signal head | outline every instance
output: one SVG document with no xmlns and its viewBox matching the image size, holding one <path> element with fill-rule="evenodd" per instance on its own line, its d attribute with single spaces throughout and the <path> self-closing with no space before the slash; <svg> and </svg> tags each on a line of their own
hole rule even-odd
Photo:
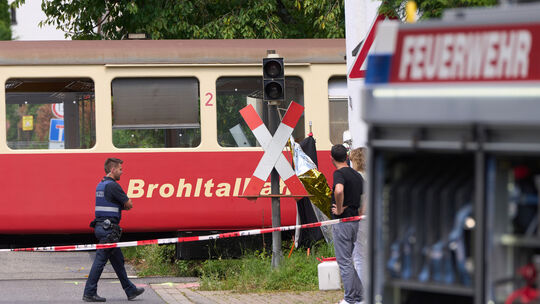
<svg viewBox="0 0 540 304">
<path fill-rule="evenodd" d="M 270 101 L 279 103 L 284 100 L 285 85 L 284 72 L 284 65 L 283 58 L 275 58 L 272 57 L 268 58 L 263 58 L 263 99 L 266 101 Z"/>
<path fill-rule="evenodd" d="M 283 100 L 284 98 L 284 80 L 282 79 L 273 79 L 271 80 L 264 80 L 264 94 L 263 99 L 266 100 Z"/>
<path fill-rule="evenodd" d="M 263 58 L 263 78 L 283 78 L 284 76 L 284 69 L 283 58 Z"/>
</svg>

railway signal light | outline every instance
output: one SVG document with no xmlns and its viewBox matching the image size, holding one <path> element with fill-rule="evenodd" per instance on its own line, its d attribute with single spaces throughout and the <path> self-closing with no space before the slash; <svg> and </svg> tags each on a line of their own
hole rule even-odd
<svg viewBox="0 0 540 304">
<path fill-rule="evenodd" d="M 284 70 L 284 65 L 283 58 L 275 58 L 263 58 L 263 99 L 266 101 L 276 102 L 280 102 L 284 100 L 285 87 Z"/>
</svg>

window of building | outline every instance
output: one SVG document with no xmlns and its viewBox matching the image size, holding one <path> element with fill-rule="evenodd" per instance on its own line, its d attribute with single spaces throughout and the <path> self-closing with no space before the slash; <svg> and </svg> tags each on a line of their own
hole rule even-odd
<svg viewBox="0 0 540 304">
<path fill-rule="evenodd" d="M 119 148 L 153 148 L 176 147 L 196 147 L 201 143 L 199 101 L 199 84 L 197 78 L 116 78 L 112 82 L 113 128 L 113 144 Z"/>
<path fill-rule="evenodd" d="M 95 109 L 94 82 L 88 78 L 11 78 L 5 83 L 6 99 L 6 125 L 7 145 L 12 149 L 86 149 L 95 146 Z"/>
<path fill-rule="evenodd" d="M 343 133 L 349 129 L 348 124 L 348 103 L 347 82 L 346 77 L 340 77 L 333 77 L 329 79 L 328 86 L 329 114 L 330 140 L 332 144 L 343 144 Z"/>
<path fill-rule="evenodd" d="M 260 117 L 266 122 L 268 118 L 267 104 L 262 99 L 262 87 L 263 89 L 262 77 L 222 77 L 217 80 L 216 87 L 217 119 L 217 129 L 218 143 L 224 147 L 247 147 L 260 146 L 242 117 L 239 112 L 244 107 L 249 104 L 253 105 Z M 304 106 L 303 83 L 301 78 L 297 77 L 285 77 L 285 100 L 282 104 L 278 106 L 280 118 L 283 116 L 292 100 Z M 293 132 L 293 137 L 297 140 L 301 140 L 305 137 L 304 126 L 304 116 L 302 116 Z"/>
</svg>

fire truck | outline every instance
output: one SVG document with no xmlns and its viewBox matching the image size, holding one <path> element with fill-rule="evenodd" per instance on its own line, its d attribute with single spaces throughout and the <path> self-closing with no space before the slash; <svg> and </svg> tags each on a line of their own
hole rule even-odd
<svg viewBox="0 0 540 304">
<path fill-rule="evenodd" d="M 365 85 L 361 91 L 362 103 L 361 115 L 350 117 L 350 121 L 364 121 L 368 127 L 367 143 L 368 157 L 368 215 L 369 237 L 367 303 L 529 303 L 540 300 L 536 273 L 540 270 L 539 190 L 540 186 L 540 4 L 448 10 L 441 19 L 405 24 L 398 21 L 384 21 L 379 25 L 371 54 L 368 58 Z"/>
</svg>

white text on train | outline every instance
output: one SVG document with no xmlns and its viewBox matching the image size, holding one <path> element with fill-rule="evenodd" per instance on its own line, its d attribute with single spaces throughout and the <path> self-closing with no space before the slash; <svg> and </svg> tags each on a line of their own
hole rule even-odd
<svg viewBox="0 0 540 304">
<path fill-rule="evenodd" d="M 151 198 L 155 196 L 159 196 L 163 198 L 179 197 L 200 197 L 201 193 L 205 197 L 224 197 L 237 196 L 241 195 L 251 178 L 236 178 L 234 184 L 227 182 L 218 182 L 213 179 L 204 180 L 203 178 L 197 178 L 196 180 L 187 182 L 185 178 L 180 178 L 176 184 L 168 183 L 159 184 L 157 183 L 147 183 L 142 179 L 130 179 L 129 182 L 127 194 L 129 198 L 143 198 L 141 197 Z M 271 193 L 271 189 L 270 182 L 266 182 L 261 192 L 261 195 L 267 195 Z M 290 194 L 290 192 L 283 182 L 284 181 L 280 181 L 280 193 Z"/>
<path fill-rule="evenodd" d="M 531 33 L 526 30 L 513 30 L 511 31 L 491 31 L 475 33 L 453 33 L 408 35 L 404 38 L 398 77 L 402 80 L 448 80 L 501 79 L 527 79 L 529 69 L 529 54 L 531 49 L 532 39 Z"/>
</svg>

